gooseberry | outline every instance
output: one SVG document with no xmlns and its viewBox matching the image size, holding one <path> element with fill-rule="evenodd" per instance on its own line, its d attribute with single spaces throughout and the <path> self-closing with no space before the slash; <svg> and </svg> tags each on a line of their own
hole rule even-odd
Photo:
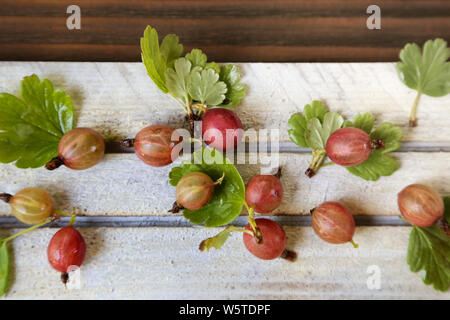
<svg viewBox="0 0 450 320">
<path fill-rule="evenodd" d="M 370 136 L 364 131 L 360 129 L 352 127 L 348 127 L 339 129 L 332 133 L 328 139 L 326 145 L 326 152 L 329 158 L 335 163 L 342 166 L 356 166 L 366 161 L 369 157 L 373 149 L 384 148 L 384 143 L 378 139 L 371 140 Z"/>
<path fill-rule="evenodd" d="M 258 227 L 262 237 L 262 241 L 259 242 L 256 237 L 246 233 L 243 234 L 243 241 L 248 251 L 258 258 L 265 260 L 271 260 L 280 257 L 286 249 L 286 244 L 287 240 L 285 232 L 279 224 L 272 220 L 263 218 L 255 219 L 257 227 Z M 249 223 L 245 230 L 253 230 Z"/>
<path fill-rule="evenodd" d="M 74 268 L 80 267 L 85 259 L 86 251 L 86 245 L 83 237 L 73 226 L 68 226 L 59 230 L 52 238 L 48 246 L 47 252 L 49 264 L 56 270 L 62 273 L 61 278 L 65 284 L 68 279 L 68 273 Z"/>
<path fill-rule="evenodd" d="M 182 177 L 178 183 L 176 187 L 176 197 L 178 205 L 184 208 L 191 210 L 197 210 L 201 208 L 208 203 L 211 199 L 213 195 L 214 191 L 214 182 L 209 176 L 204 173 L 200 172 L 191 172 Z"/>
<path fill-rule="evenodd" d="M 174 150 L 175 146 L 183 140 L 180 136 L 176 141 L 172 136 L 175 130 L 175 129 L 167 126 L 159 125 L 152 125 L 141 130 L 136 136 L 133 142 L 134 149 L 137 156 L 144 162 L 149 165 L 158 167 L 167 165 L 175 161 L 180 154 Z"/>
<path fill-rule="evenodd" d="M 6 193 L 0 194 L 0 199 L 8 203 L 11 207 L 13 215 L 20 221 L 27 224 L 37 224 L 45 221 L 54 211 L 54 206 L 53 201 L 46 191 L 38 188 L 27 188 L 20 191 L 13 196 Z"/>
<path fill-rule="evenodd" d="M 95 165 L 103 158 L 105 151 L 105 143 L 103 137 L 97 132 L 89 128 L 76 128 L 66 133 L 60 140 L 58 148 L 58 156 L 45 165 L 48 170 L 53 170 L 62 165 L 74 170 L 82 170 L 87 169 Z"/>
<path fill-rule="evenodd" d="M 246 192 L 246 201 L 249 206 L 254 208 L 256 212 L 261 213 L 268 213 L 276 209 L 280 204 L 282 200 L 283 195 L 283 191 L 281 183 L 279 179 L 273 175 L 259 175 L 252 177 L 247 185 Z"/>
<path fill-rule="evenodd" d="M 421 227 L 429 227 L 435 224 L 437 220 L 443 216 L 444 212 L 444 203 L 442 198 L 436 190 L 428 186 L 420 184 L 411 184 L 403 189 L 398 195 L 398 206 L 403 217 L 412 224 Z"/>
<path fill-rule="evenodd" d="M 312 210 L 312 227 L 316 234 L 324 241 L 334 244 L 338 244 L 350 242 L 356 247 L 352 239 L 355 231 L 355 222 L 353 217 L 348 210 L 348 209 L 338 202 L 325 202 Z"/>
<path fill-rule="evenodd" d="M 243 136 L 242 123 L 238 116 L 230 110 L 222 108 L 214 108 L 206 111 L 202 118 L 202 131 L 203 141 L 208 145 L 213 148 L 224 151 L 228 149 L 236 148 L 237 145 L 241 140 Z"/>
</svg>

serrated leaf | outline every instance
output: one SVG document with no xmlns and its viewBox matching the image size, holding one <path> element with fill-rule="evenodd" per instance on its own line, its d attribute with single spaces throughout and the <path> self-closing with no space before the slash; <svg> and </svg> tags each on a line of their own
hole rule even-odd
<svg viewBox="0 0 450 320">
<path fill-rule="evenodd" d="M 356 115 L 353 121 L 346 120 L 343 127 L 353 127 L 358 128 L 364 131 L 368 134 L 370 134 L 373 128 L 375 119 L 374 118 L 370 113 L 363 113 L 365 114 L 360 114 Z"/>
<path fill-rule="evenodd" d="M 381 176 L 389 176 L 395 172 L 399 167 L 397 160 L 383 153 L 383 150 L 379 149 L 377 150 L 373 150 L 371 154 L 367 160 L 361 164 L 356 166 L 350 167 L 345 167 L 349 172 L 366 180 L 372 181 L 376 181 Z"/>
<path fill-rule="evenodd" d="M 186 54 L 185 58 L 190 61 L 193 67 L 198 67 L 205 68 L 207 61 L 207 56 L 199 49 L 193 49 L 190 53 Z"/>
<path fill-rule="evenodd" d="M 204 149 L 194 153 L 194 163 L 185 164 L 180 167 L 172 169 L 169 175 L 171 185 L 176 185 L 181 178 L 187 173 L 200 171 L 208 175 L 215 181 L 220 178 L 225 174 L 222 183 L 215 186 L 213 198 L 203 207 L 198 210 L 190 210 L 184 209 L 183 213 L 185 218 L 195 224 L 200 224 L 204 223 L 206 227 L 215 227 L 227 224 L 231 222 L 241 213 L 245 200 L 245 185 L 239 173 L 233 164 L 217 150 L 213 149 Z"/>
<path fill-rule="evenodd" d="M 0 241 L 0 296 L 2 296 L 6 293 L 8 284 L 9 264 L 9 255 L 7 245 L 4 241 Z"/>
<path fill-rule="evenodd" d="M 220 74 L 220 66 L 215 62 L 210 62 L 206 64 L 205 68 L 209 69 L 213 69 L 216 73 Z"/>
<path fill-rule="evenodd" d="M 298 113 L 296 113 L 291 116 L 288 122 L 288 124 L 291 129 L 290 128 L 288 132 L 290 138 L 293 142 L 301 147 L 308 148 L 309 146 L 306 140 L 307 123 L 305 118 L 302 114 Z"/>
<path fill-rule="evenodd" d="M 444 214 L 444 218 L 450 225 L 450 197 L 445 197 L 443 198 L 444 202 L 445 210 Z"/>
<path fill-rule="evenodd" d="M 311 105 L 305 105 L 304 110 L 304 115 L 307 122 L 312 119 L 317 118 L 322 122 L 324 121 L 324 117 L 325 115 L 328 111 L 328 109 L 323 102 L 317 100 L 313 100 L 315 101 L 312 101 Z"/>
<path fill-rule="evenodd" d="M 211 237 L 201 242 L 199 247 L 200 251 L 204 251 L 206 248 L 206 251 L 214 247 L 217 250 L 221 248 L 225 243 L 229 237 L 234 228 L 231 226 L 226 228 L 222 231 L 213 237 Z"/>
<path fill-rule="evenodd" d="M 399 127 L 395 126 L 392 123 L 386 122 L 376 128 L 370 135 L 371 139 L 379 139 L 383 141 L 386 147 L 381 151 L 384 153 L 388 153 L 396 150 L 401 147 L 402 143 L 401 142 L 403 135 L 402 131 Z"/>
<path fill-rule="evenodd" d="M 191 79 L 189 83 L 189 94 L 194 100 L 199 102 L 203 104 L 207 104 L 211 106 L 216 106 L 220 104 L 224 101 L 227 88 L 226 84 L 219 80 L 219 75 L 212 69 L 205 69 L 200 71 L 198 70 L 193 71 L 191 75 Z"/>
<path fill-rule="evenodd" d="M 12 95 L 5 93 L 0 94 L 0 162 L 5 163 L 15 162 L 17 168 L 34 168 L 41 167 L 57 155 L 58 144 L 61 137 L 67 132 L 73 129 L 75 122 L 73 106 L 70 97 L 66 95 L 64 91 L 54 89 L 51 82 L 45 78 L 42 82 L 35 74 L 22 80 L 22 100 Z"/>
<path fill-rule="evenodd" d="M 310 119 L 307 123 L 306 141 L 309 146 L 313 149 L 324 149 L 329 136 L 335 131 L 342 127 L 344 121 L 343 117 L 339 114 L 335 112 L 327 112 L 323 118 L 323 123 L 320 122 L 319 118 Z"/>
<path fill-rule="evenodd" d="M 166 85 L 169 93 L 174 97 L 183 98 L 187 99 L 188 95 L 188 85 L 190 81 L 191 71 L 191 62 L 185 58 L 180 58 L 174 61 L 174 69 L 167 69 L 165 74 L 166 80 Z"/>
<path fill-rule="evenodd" d="M 450 56 L 450 50 L 447 46 L 447 43 L 443 39 L 427 40 L 423 48 L 422 54 L 418 45 L 414 43 L 406 45 L 400 52 L 400 61 L 396 66 L 400 79 L 410 88 L 426 94 L 430 96 L 438 97 L 446 95 L 450 92 L 450 63 L 446 62 Z"/>
<path fill-rule="evenodd" d="M 172 67 L 175 60 L 180 57 L 183 51 L 183 46 L 180 44 L 177 36 L 172 34 L 166 36 L 163 40 L 160 49 L 158 35 L 156 30 L 150 26 L 148 26 L 144 32 L 144 35 L 141 39 L 141 50 L 142 60 L 147 70 L 148 74 L 158 88 L 166 94 L 168 91 L 166 84 L 165 74 L 167 69 Z"/>
<path fill-rule="evenodd" d="M 192 163 L 186 163 L 179 167 L 173 167 L 169 173 L 169 181 L 172 186 L 176 187 L 176 186 L 183 176 L 189 173 L 194 172 L 198 172 L 202 170 L 203 169 L 199 166 Z"/>
<path fill-rule="evenodd" d="M 411 271 L 416 272 L 423 270 L 425 273 L 423 278 L 424 284 L 431 285 L 437 290 L 444 291 L 448 290 L 450 283 L 450 238 L 436 225 L 431 227 L 425 228 L 413 226 L 410 235 L 407 256 L 407 261 L 410 267 Z"/>
<path fill-rule="evenodd" d="M 239 104 L 242 99 L 244 98 L 245 94 L 245 86 L 239 82 L 241 78 L 241 75 L 239 69 L 236 65 L 229 64 L 227 65 L 223 65 L 220 67 L 219 80 L 225 83 L 227 87 L 227 90 L 225 96 L 225 100 L 219 105 L 222 107 L 233 107 Z"/>
</svg>

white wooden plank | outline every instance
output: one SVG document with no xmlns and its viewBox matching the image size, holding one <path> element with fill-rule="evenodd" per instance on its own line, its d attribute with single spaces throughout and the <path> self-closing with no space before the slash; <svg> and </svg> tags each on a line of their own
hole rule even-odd
<svg viewBox="0 0 450 320">
<path fill-rule="evenodd" d="M 240 234 L 233 234 L 221 250 L 201 253 L 197 248 L 198 242 L 220 230 L 199 228 L 115 228 L 80 229 L 87 242 L 87 259 L 81 270 L 81 289 L 65 289 L 59 279 L 59 274 L 48 265 L 46 254 L 46 247 L 55 229 L 42 229 L 19 238 L 13 242 L 14 269 L 11 287 L 5 299 L 206 299 L 446 299 L 450 299 L 450 292 L 440 293 L 422 283 L 420 273 L 411 273 L 406 262 L 406 253 L 409 227 L 362 227 L 357 229 L 354 240 L 361 246 L 355 250 L 350 244 L 337 246 L 323 242 L 315 235 L 310 227 L 286 227 L 289 248 L 297 251 L 299 258 L 297 262 L 292 263 L 279 259 L 271 261 L 260 261 L 245 250 Z M 380 267 L 381 285 L 380 290 L 370 290 L 367 286 L 367 268 L 373 265 Z"/>
<path fill-rule="evenodd" d="M 340 112 L 349 119 L 358 113 L 369 112 L 375 115 L 378 122 L 389 121 L 404 128 L 405 141 L 450 141 L 450 127 L 447 122 L 450 117 L 450 95 L 440 98 L 421 97 L 418 113 L 419 126 L 415 128 L 407 128 L 410 107 L 415 97 L 415 91 L 409 89 L 399 80 L 393 63 L 248 63 L 239 65 L 244 75 L 243 82 L 247 85 L 248 95 L 243 102 L 236 110 L 243 122 L 245 129 L 277 128 L 281 130 L 280 141 L 288 141 L 287 128 L 287 121 L 292 113 L 302 111 L 304 105 L 315 99 L 326 101 L 331 110 Z M 34 73 L 41 77 L 46 77 L 53 81 L 55 86 L 63 89 L 72 96 L 78 113 L 78 126 L 85 126 L 95 128 L 105 135 L 110 134 L 132 136 L 145 126 L 151 124 L 167 124 L 177 127 L 183 126 L 183 114 L 181 108 L 168 96 L 161 93 L 147 76 L 144 66 L 140 63 L 85 63 L 63 62 L 0 62 L 0 92 L 18 93 L 22 77 Z"/>
<path fill-rule="evenodd" d="M 11 165 L 0 165 L 0 191 L 13 194 L 23 188 L 34 186 L 41 187 L 49 191 L 55 200 L 57 208 L 69 211 L 74 207 L 80 208 L 84 214 L 93 216 L 104 215 L 149 215 L 154 216 L 173 215 L 166 212 L 173 206 L 175 189 L 169 185 L 168 173 L 171 167 L 153 168 L 143 163 L 133 154 L 110 154 L 96 167 L 83 171 L 73 171 L 63 167 L 51 172 L 44 169 L 18 169 Z M 376 182 L 366 181 L 347 172 L 344 168 L 337 166 L 324 167 L 312 180 L 303 175 L 310 161 L 310 154 L 279 154 L 279 162 L 283 169 L 282 182 L 285 194 L 282 204 L 274 213 L 279 214 L 304 214 L 314 207 L 325 201 L 341 201 L 349 207 L 353 214 L 384 215 L 398 215 L 396 194 L 407 185 L 413 183 L 424 183 L 434 187 L 443 195 L 450 195 L 450 161 L 448 153 L 396 153 L 395 155 L 402 167 L 390 177 L 382 177 Z M 267 174 L 267 168 L 256 165 L 237 165 L 246 183 L 254 175 L 262 171 Z M 0 207 L 0 215 L 10 215 L 9 206 L 1 202 Z"/>
</svg>

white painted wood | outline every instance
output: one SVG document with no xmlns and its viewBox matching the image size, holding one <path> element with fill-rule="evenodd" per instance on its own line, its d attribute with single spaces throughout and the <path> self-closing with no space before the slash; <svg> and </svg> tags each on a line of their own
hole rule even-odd
<svg viewBox="0 0 450 320">
<path fill-rule="evenodd" d="M 298 262 L 292 263 L 279 259 L 268 261 L 259 260 L 246 251 L 241 239 L 242 234 L 233 234 L 223 248 L 218 251 L 201 252 L 196 248 L 201 240 L 219 231 L 219 229 L 191 228 L 114 228 L 80 229 L 87 242 L 87 258 L 81 270 L 81 289 L 65 289 L 59 278 L 59 274 L 48 265 L 46 254 L 46 247 L 55 229 L 41 229 L 19 238 L 12 243 L 14 255 L 14 269 L 11 287 L 5 299 L 353 299 L 450 299 L 450 292 L 441 293 L 422 283 L 420 273 L 410 273 L 405 257 L 409 233 L 409 227 L 362 227 L 357 229 L 354 239 L 361 245 L 355 250 L 350 244 L 332 245 L 319 240 L 310 227 L 287 227 L 288 248 L 298 251 Z M 367 286 L 367 268 L 372 265 L 379 266 L 381 273 L 381 289 L 369 290 Z"/>
<path fill-rule="evenodd" d="M 291 114 L 303 110 L 304 105 L 315 99 L 324 100 L 332 111 L 338 111 L 348 118 L 352 118 L 356 113 L 370 112 L 375 115 L 378 123 L 389 121 L 403 128 L 406 141 L 450 141 L 450 95 L 440 98 L 422 97 L 418 110 L 419 126 L 412 129 L 407 127 L 410 107 L 415 97 L 415 91 L 409 89 L 399 80 L 393 63 L 247 63 L 239 65 L 244 75 L 243 82 L 247 85 L 248 95 L 236 110 L 243 122 L 245 130 L 251 128 L 257 129 L 268 128 L 281 129 L 280 141 L 288 141 L 287 122 Z M 0 92 L 18 93 L 22 77 L 35 73 L 41 78 L 46 77 L 53 81 L 55 87 L 62 88 L 72 97 L 77 110 L 78 126 L 85 126 L 95 128 L 105 135 L 114 134 L 132 137 L 142 128 L 150 124 L 167 124 L 177 127 L 183 126 L 183 113 L 180 107 L 168 96 L 161 93 L 152 82 L 141 63 L 85 63 L 63 62 L 0 62 Z"/>
<path fill-rule="evenodd" d="M 51 172 L 44 169 L 21 170 L 9 165 L 0 165 L 0 191 L 13 194 L 25 187 L 37 186 L 48 190 L 55 200 L 57 208 L 69 211 L 74 207 L 81 209 L 83 214 L 94 216 L 103 215 L 117 216 L 122 215 L 162 216 L 171 214 L 166 211 L 172 207 L 175 197 L 175 188 L 169 185 L 168 174 L 172 166 L 157 168 L 151 167 L 143 163 L 133 154 L 108 154 L 103 161 L 93 168 L 83 171 L 73 171 L 63 167 Z M 450 162 L 448 153 L 394 153 L 402 167 L 390 177 L 382 177 L 376 182 L 366 181 L 347 172 L 345 168 L 336 165 L 322 168 L 316 176 L 310 179 L 303 174 L 310 161 L 310 154 L 287 154 L 281 153 L 278 160 L 283 169 L 282 183 L 284 190 L 283 204 L 273 213 L 278 214 L 304 214 L 314 207 L 325 201 L 341 201 L 350 208 L 353 214 L 384 215 L 398 215 L 396 194 L 407 185 L 413 183 L 424 183 L 434 187 L 443 195 L 450 195 Z M 267 173 L 268 168 L 256 165 L 236 165 L 246 183 L 254 174 Z M 10 210 L 7 204 L 0 203 L 0 215 L 9 215 Z"/>
</svg>

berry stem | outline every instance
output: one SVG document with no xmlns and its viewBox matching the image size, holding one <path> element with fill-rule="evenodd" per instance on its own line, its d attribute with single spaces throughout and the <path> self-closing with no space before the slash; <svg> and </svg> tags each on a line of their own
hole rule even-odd
<svg viewBox="0 0 450 320">
<path fill-rule="evenodd" d="M 305 172 L 306 175 L 310 178 L 312 178 L 317 172 L 321 166 L 327 155 L 325 149 L 313 149 L 312 152 L 312 160 L 309 167 Z"/>
<path fill-rule="evenodd" d="M 5 193 L 1 193 L 0 196 L 0 200 L 5 202 L 8 203 L 9 203 L 9 202 L 13 196 L 9 194 Z"/>
<path fill-rule="evenodd" d="M 324 163 L 320 165 L 320 169 L 321 168 L 333 165 L 336 163 L 333 162 L 327 162 L 329 163 Z"/>
<path fill-rule="evenodd" d="M 409 124 L 410 127 L 415 127 L 417 126 L 416 113 L 417 107 L 422 93 L 420 92 L 422 91 L 418 91 L 415 99 L 412 106 L 410 115 Z"/>
<path fill-rule="evenodd" d="M 215 185 L 219 184 L 220 185 L 223 181 L 223 180 L 225 177 L 225 172 L 223 172 L 222 176 L 213 184 Z"/>
<path fill-rule="evenodd" d="M 263 242 L 262 234 L 259 228 L 256 223 L 256 222 L 254 218 L 254 208 L 249 206 L 246 201 L 244 203 L 248 212 L 248 221 L 253 231 L 253 235 L 256 239 L 256 241 L 258 244 L 262 244 Z"/>
<path fill-rule="evenodd" d="M 182 211 L 183 207 L 179 205 L 177 205 L 179 204 L 175 201 L 173 205 L 172 209 L 168 210 L 168 212 L 173 213 L 178 213 L 181 209 Z"/>
<path fill-rule="evenodd" d="M 64 162 L 62 158 L 58 156 L 54 158 L 45 165 L 45 168 L 48 170 L 54 170 L 58 168 L 64 164 Z"/>
<path fill-rule="evenodd" d="M 354 239 L 350 240 L 350 243 L 354 246 L 352 247 L 357 248 L 360 246 L 353 241 L 353 240 Z"/>
<path fill-rule="evenodd" d="M 277 171 L 278 172 L 274 174 L 275 177 L 279 179 L 282 177 L 282 167 L 280 166 Z"/>
<path fill-rule="evenodd" d="M 280 257 L 281 258 L 286 260 L 290 262 L 295 262 L 297 259 L 297 253 L 294 251 L 290 251 L 292 250 L 285 249 L 282 253 Z"/>
<path fill-rule="evenodd" d="M 372 150 L 381 149 L 381 148 L 384 149 L 385 147 L 385 143 L 380 139 L 374 139 L 373 140 L 372 139 L 370 143 L 370 147 Z"/>
<path fill-rule="evenodd" d="M 37 224 L 13 235 L 7 238 L 3 239 L 3 242 L 6 243 L 12 240 L 17 237 L 35 229 L 43 226 L 55 220 L 55 218 L 51 218 L 39 224 Z"/>
<path fill-rule="evenodd" d="M 134 147 L 134 143 L 135 139 L 124 139 L 121 141 L 121 145 L 126 148 L 132 148 Z"/>
</svg>

